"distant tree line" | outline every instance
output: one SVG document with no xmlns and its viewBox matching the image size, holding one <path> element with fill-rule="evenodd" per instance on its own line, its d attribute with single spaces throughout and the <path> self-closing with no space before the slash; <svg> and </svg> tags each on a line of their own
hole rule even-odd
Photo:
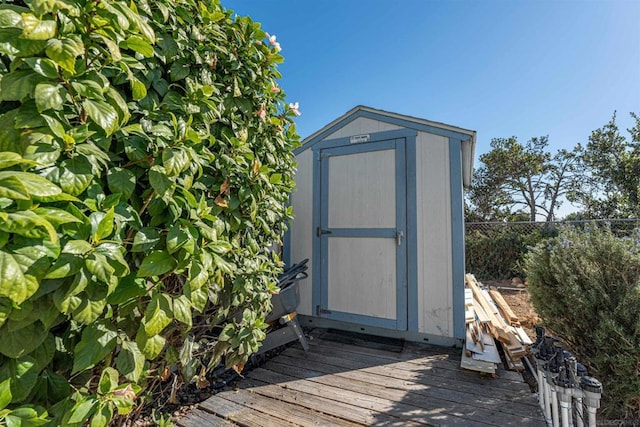
<svg viewBox="0 0 640 427">
<path fill-rule="evenodd" d="M 640 218 L 640 117 L 634 113 L 629 113 L 634 120 L 634 127 L 627 129 L 628 137 L 621 133 L 616 123 L 615 112 L 608 123 L 592 132 L 586 145 L 578 144 L 571 150 L 561 149 L 554 153 L 548 150 L 548 136 L 534 137 L 523 144 L 516 137 L 504 138 L 493 138 L 490 151 L 480 156 L 481 166 L 474 172 L 474 180 L 466 198 L 465 215 L 467 221 L 557 221 L 557 211 L 565 199 L 578 207 L 578 211 L 569 215 L 567 219 Z"/>
</svg>

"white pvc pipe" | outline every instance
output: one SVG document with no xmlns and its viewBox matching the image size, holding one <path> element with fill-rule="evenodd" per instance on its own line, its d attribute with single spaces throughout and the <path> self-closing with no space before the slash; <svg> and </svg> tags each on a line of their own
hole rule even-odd
<svg viewBox="0 0 640 427">
<path fill-rule="evenodd" d="M 538 398 L 541 409 L 544 411 L 545 405 L 545 395 L 544 390 L 546 386 L 546 381 L 544 381 L 543 371 L 539 368 L 537 371 L 538 393 Z"/>
<path fill-rule="evenodd" d="M 582 397 L 577 397 L 575 398 L 576 404 L 576 427 L 584 427 L 583 418 L 584 414 L 583 407 L 583 401 Z"/>
<path fill-rule="evenodd" d="M 545 403 L 544 412 L 545 420 L 549 426 L 552 422 L 551 398 L 550 387 L 545 378 L 543 382 L 544 386 L 544 405 Z"/>
<path fill-rule="evenodd" d="M 553 427 L 560 427 L 560 421 L 558 403 L 557 392 L 555 388 L 551 388 L 551 394 L 550 392 L 551 397 L 551 401 L 552 417 Z"/>
<path fill-rule="evenodd" d="M 591 427 L 596 427 L 596 412 L 597 408 L 589 406 L 588 409 L 588 426 Z"/>
<path fill-rule="evenodd" d="M 568 403 L 561 400 L 560 403 L 560 407 L 561 417 L 562 427 L 572 427 L 569 423 L 569 405 Z"/>
</svg>

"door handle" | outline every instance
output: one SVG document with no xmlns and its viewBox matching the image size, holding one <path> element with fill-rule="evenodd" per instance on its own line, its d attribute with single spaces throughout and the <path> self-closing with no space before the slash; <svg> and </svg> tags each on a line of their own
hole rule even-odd
<svg viewBox="0 0 640 427">
<path fill-rule="evenodd" d="M 396 232 L 396 238 L 398 247 L 399 246 L 401 246 L 403 237 L 404 235 L 403 231 L 400 231 L 400 230 Z"/>
<path fill-rule="evenodd" d="M 322 229 L 321 227 L 317 227 L 317 232 L 316 230 L 317 237 L 321 237 L 321 235 L 327 234 L 331 234 L 331 232 L 330 230 Z"/>
</svg>

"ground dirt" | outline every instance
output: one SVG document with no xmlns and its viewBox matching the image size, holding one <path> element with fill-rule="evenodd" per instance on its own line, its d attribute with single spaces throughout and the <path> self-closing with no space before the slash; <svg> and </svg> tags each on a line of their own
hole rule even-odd
<svg viewBox="0 0 640 427">
<path fill-rule="evenodd" d="M 483 281 L 482 284 L 498 290 L 519 320 L 523 328 L 527 333 L 531 339 L 535 341 L 536 336 L 534 326 L 540 324 L 540 320 L 531 303 L 529 293 L 525 283 L 519 287 L 512 282 L 512 279 L 498 281 Z"/>
</svg>

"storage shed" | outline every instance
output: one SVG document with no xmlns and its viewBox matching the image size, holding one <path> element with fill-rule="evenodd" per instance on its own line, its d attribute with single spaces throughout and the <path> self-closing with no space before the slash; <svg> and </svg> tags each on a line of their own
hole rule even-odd
<svg viewBox="0 0 640 427">
<path fill-rule="evenodd" d="M 295 217 L 286 236 L 284 257 L 287 264 L 309 257 L 309 277 L 300 284 L 301 302 L 298 309 L 303 325 L 334 328 L 447 345 L 455 343 L 465 335 L 464 276 L 464 218 L 463 189 L 471 181 L 476 133 L 470 130 L 359 105 L 305 139 L 296 152 L 298 167 L 296 178 L 297 188 L 291 199 Z"/>
</svg>

